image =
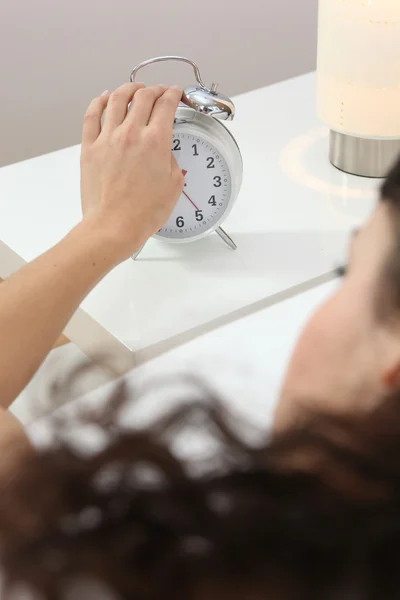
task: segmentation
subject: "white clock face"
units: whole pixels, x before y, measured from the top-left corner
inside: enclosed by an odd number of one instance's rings
[[[178,240],[198,236],[212,228],[219,222],[228,207],[231,195],[231,177],[226,161],[219,151],[208,141],[190,133],[175,132],[172,141],[172,151],[185,177],[185,184],[184,189],[168,221],[160,230],[157,235],[166,238]]]

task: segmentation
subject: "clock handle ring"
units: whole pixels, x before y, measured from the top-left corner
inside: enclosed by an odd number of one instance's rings
[[[201,87],[206,90],[210,91],[205,85],[202,80],[199,69],[196,63],[187,58],[180,56],[160,56],[145,61],[139,64],[135,67],[131,73],[130,78],[130,82],[135,82],[138,71],[143,68],[151,64],[162,62],[173,61],[185,62],[193,67],[194,72],[196,80]]]

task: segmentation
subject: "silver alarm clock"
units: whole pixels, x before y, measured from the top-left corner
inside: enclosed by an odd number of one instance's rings
[[[234,119],[235,109],[233,102],[225,95],[218,93],[218,85],[213,83],[209,89],[202,81],[198,67],[194,62],[184,57],[174,56],[165,56],[151,59],[137,65],[131,73],[130,81],[134,83],[138,71],[144,67],[154,63],[168,61],[180,61],[190,64],[193,68],[197,84],[185,88],[175,119],[171,149],[185,177],[184,189],[169,219],[154,237],[169,243],[186,243],[200,239],[215,231],[231,248],[236,249],[236,245],[229,235],[222,229],[221,225],[232,209],[241,188],[243,169],[242,157],[236,140],[221,121]],[[133,258],[138,257],[139,250]]]

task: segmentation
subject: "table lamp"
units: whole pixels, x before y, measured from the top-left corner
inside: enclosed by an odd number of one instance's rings
[[[384,177],[400,153],[400,0],[319,0],[319,20],[317,86],[317,96],[318,116],[331,128],[330,147],[330,159],[333,165],[346,172],[367,177]]]

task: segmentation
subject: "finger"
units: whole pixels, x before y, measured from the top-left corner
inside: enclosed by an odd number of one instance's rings
[[[181,99],[183,91],[181,88],[173,87],[167,89],[163,95],[156,101],[148,126],[157,128],[162,136],[170,143],[174,122],[175,115]]]
[[[126,120],[127,123],[133,123],[140,128],[147,126],[155,104],[160,97],[167,90],[166,86],[158,85],[150,87],[138,91],[135,95],[135,97]]]
[[[175,173],[180,182],[181,191],[184,189],[185,181],[184,175],[175,158],[172,152],[171,153],[171,174],[174,175]]]
[[[126,83],[114,91],[111,95],[109,99],[107,110],[104,122],[104,130],[110,131],[115,129],[123,123],[128,111],[128,106],[137,91],[144,87],[144,83]]]
[[[109,99],[109,92],[107,91],[100,96],[94,99],[90,104],[85,115],[84,119],[82,135],[82,145],[89,145],[94,143],[97,139],[101,132],[101,120],[105,109],[106,109]]]

